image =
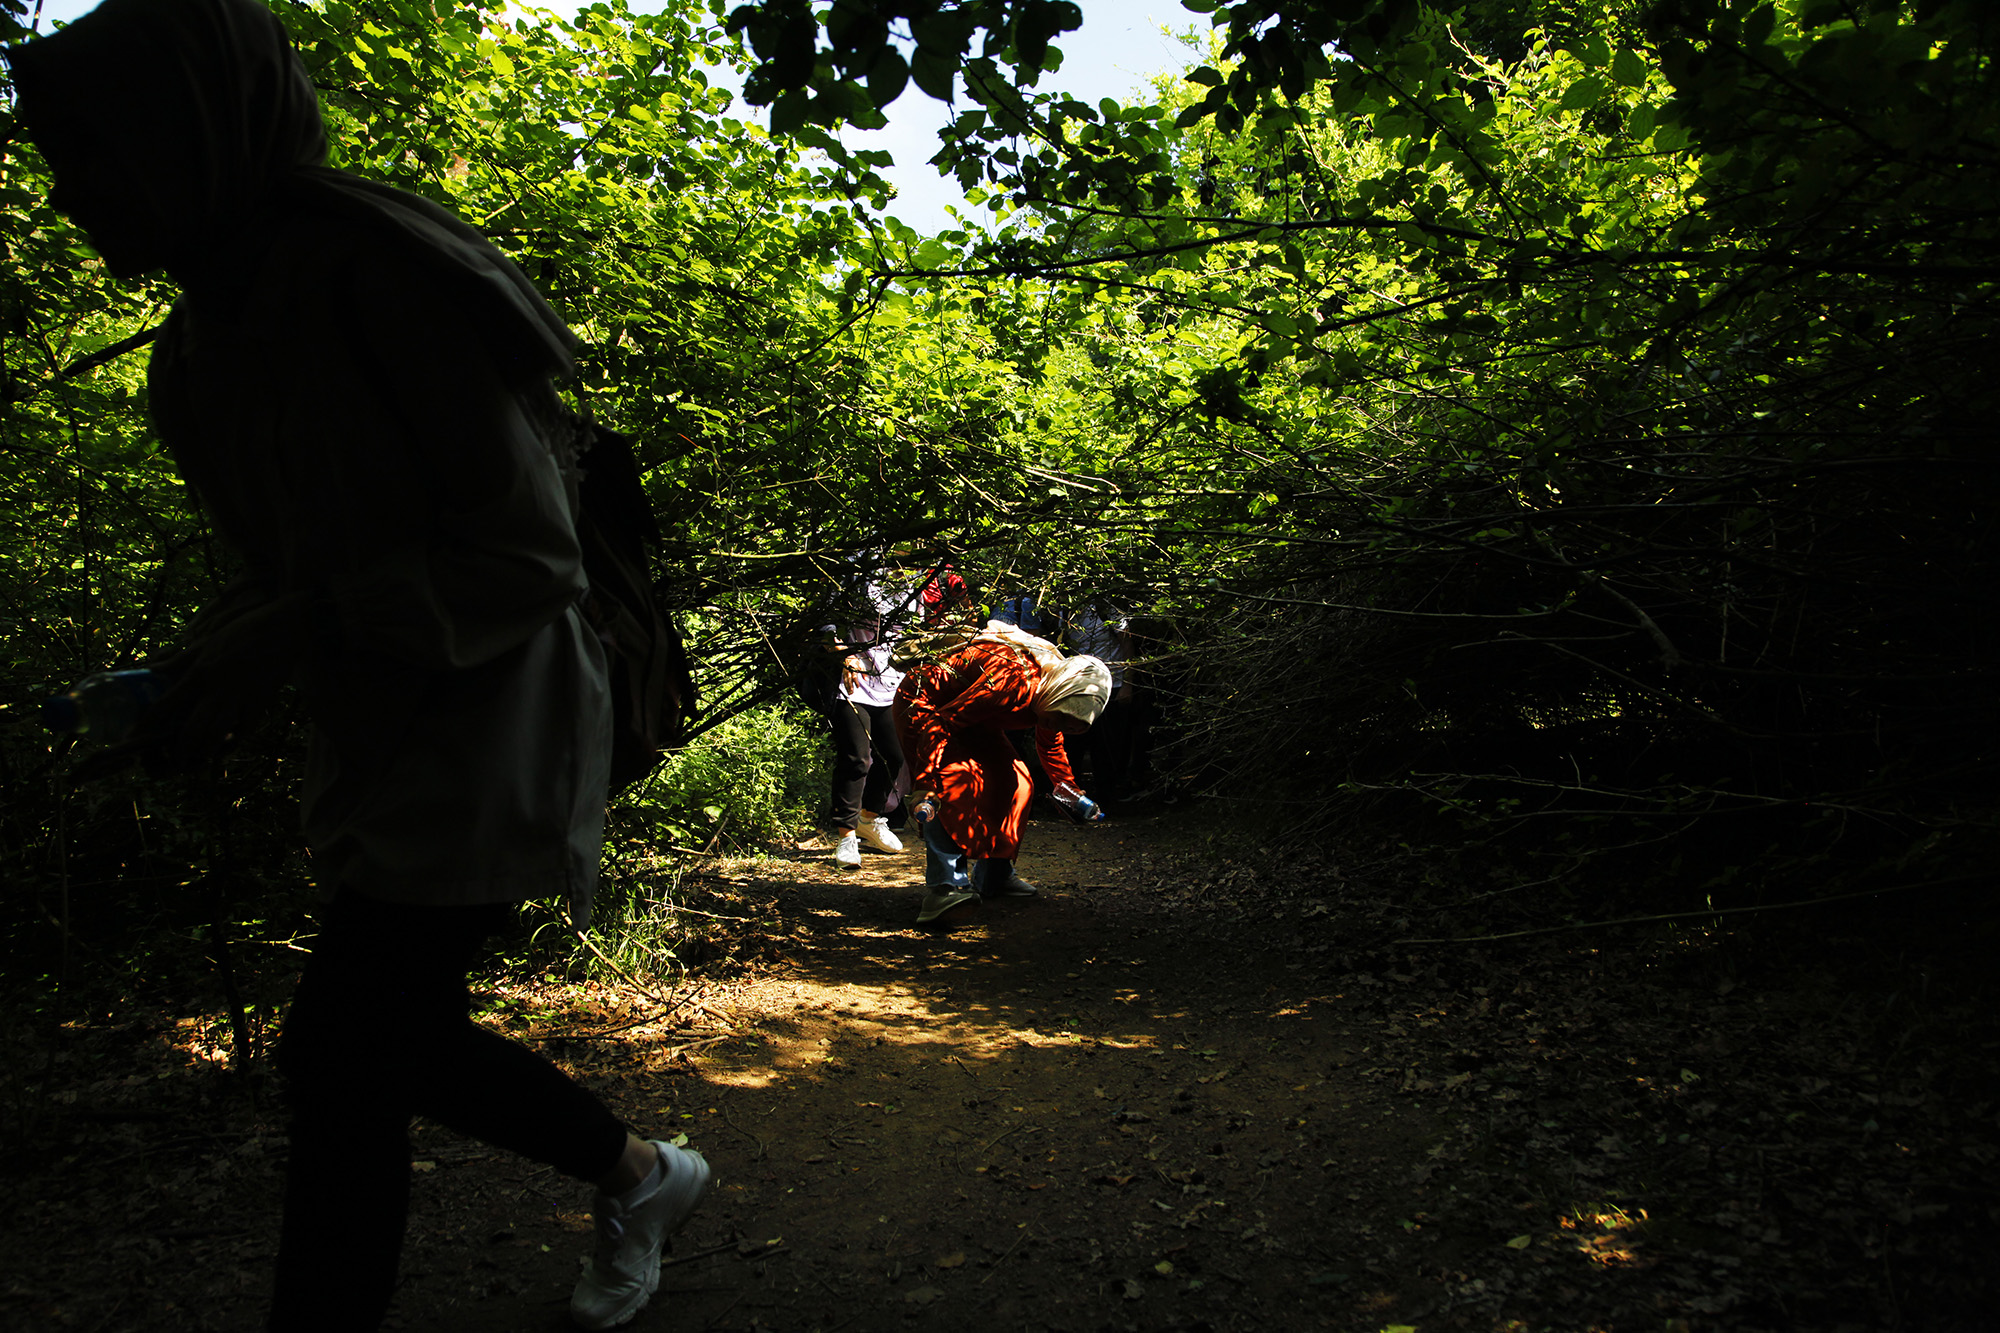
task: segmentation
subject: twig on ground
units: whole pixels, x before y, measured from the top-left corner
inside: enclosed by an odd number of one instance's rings
[[[745,1293],[739,1291],[722,1310],[718,1311],[703,1327],[706,1329],[713,1328],[741,1302]]]
[[[1881,894],[1937,888],[1989,879],[1991,874],[1978,873],[1915,884],[1888,886],[1838,895],[1773,904],[1719,909],[1703,908],[1478,936],[1403,939],[1393,942],[1394,947],[1425,944],[1453,944],[1497,941],[1615,926],[1747,914],[1813,907]]]
[[[996,1136],[982,1147],[982,1155],[992,1149],[997,1143],[1015,1133],[1025,1129],[1031,1132],[1040,1132],[1040,1126],[1022,1124],[1009,1129]]]
[[[706,1248],[688,1255],[663,1260],[662,1264],[663,1268],[694,1263],[737,1248],[737,1243],[732,1241]]]
[[[978,1285],[983,1286],[995,1276],[1007,1259],[1026,1237],[1029,1233],[1031,1223],[1022,1227],[1014,1242],[994,1262],[992,1269],[983,1277]]]
[[[740,1135],[749,1139],[757,1145],[757,1153],[753,1161],[760,1161],[765,1159],[768,1154],[767,1146],[762,1138],[735,1125],[726,1112],[720,1112],[720,1118],[725,1126]]]
[[[597,947],[586,931],[572,928],[571,932],[588,951],[615,974],[643,995],[667,1007],[668,1014],[685,1002],[687,997],[680,999],[668,999],[641,982],[631,973]]]
[[[623,1033],[631,1029],[661,1021],[661,1017],[656,1014],[646,1014],[622,1023],[588,1032],[568,1031],[536,1032],[531,1030],[526,1036],[531,1040],[585,1040],[602,1039]]]
[[[717,1044],[734,1038],[737,1034],[733,1032],[725,1032],[714,1036],[686,1043],[669,1051],[666,1058],[670,1060],[685,1056],[688,1052]]]

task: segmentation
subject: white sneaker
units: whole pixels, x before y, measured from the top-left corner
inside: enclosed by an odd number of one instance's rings
[[[857,836],[880,851],[887,853],[901,853],[904,849],[904,843],[889,829],[885,817],[877,816],[871,819],[864,818],[857,827]]]
[[[603,1194],[594,1195],[592,1207],[596,1233],[595,1249],[574,1291],[570,1305],[573,1321],[584,1329],[603,1330],[625,1324],[649,1301],[659,1285],[662,1249],[668,1237],[681,1228],[695,1210],[710,1183],[711,1170],[700,1153],[654,1140],[664,1174],[656,1190],[630,1205]]]
[[[858,834],[852,832],[840,837],[834,853],[834,859],[839,866],[846,869],[860,869],[861,859]]]

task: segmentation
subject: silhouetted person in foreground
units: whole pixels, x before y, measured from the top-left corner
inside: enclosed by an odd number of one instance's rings
[[[167,271],[184,289],[153,354],[149,386],[160,435],[247,572],[195,623],[130,751],[170,769],[210,756],[290,679],[301,687],[315,726],[303,797],[305,833],[329,904],[279,1045],[294,1117],[271,1329],[375,1329],[393,1294],[410,1184],[408,1124],[418,1114],[596,1185],[597,1248],[571,1303],[577,1322],[598,1329],[627,1321],[657,1288],[662,1241],[692,1213],[710,1180],[700,1155],[633,1136],[599,1100],[541,1057],[470,1022],[465,972],[519,900],[563,894],[586,921],[599,858],[611,738],[604,650],[578,611],[585,584],[573,519],[583,430],[553,388],[572,368],[570,334],[521,273],[471,228],[431,202],[321,166],[328,153],[315,93],[278,20],[255,0],[110,0],[60,33],[9,50],[20,114],[55,175],[54,202],[85,229],[114,275]]]

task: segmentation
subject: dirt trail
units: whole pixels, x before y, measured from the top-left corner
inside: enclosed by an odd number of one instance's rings
[[[775,955],[717,1003],[741,1035],[664,1063],[639,1046],[627,1069],[591,1080],[640,1126],[671,1113],[718,1169],[719,1189],[676,1246],[695,1261],[669,1267],[658,1303],[634,1327],[669,1329],[1350,1328],[1328,1295],[1348,1287],[1366,1304],[1394,1302],[1342,1267],[1341,1219],[1368,1216],[1422,1154],[1428,1127],[1420,1116],[1346,1073],[1360,1044],[1300,969],[1264,965],[1135,910],[1158,823],[1033,826],[1020,869],[1043,886],[1039,900],[984,906],[978,919],[944,936],[914,927],[922,854],[868,855],[862,872],[840,872],[821,850],[729,867],[723,894],[758,910]],[[447,1329],[558,1328],[578,1241],[556,1244],[510,1215],[493,1228],[504,1251],[546,1261],[547,1277],[461,1304]],[[439,1307],[413,1289],[410,1314],[423,1320]],[[553,1219],[581,1238],[584,1217],[572,1208]]]
[[[1480,948],[1397,949],[1424,894],[1468,891],[1391,847],[1368,866],[1298,849],[1254,865],[1231,862],[1184,819],[1162,815],[1087,827],[1036,821],[1020,864],[1042,897],[994,906],[949,935],[916,928],[920,850],[839,871],[822,848],[721,865],[688,886],[710,934],[692,979],[659,1002],[629,988],[495,982],[483,1018],[557,1058],[644,1133],[687,1136],[715,1165],[718,1187],[684,1234],[639,1332],[1283,1330],[1559,1331],[1990,1330],[2000,1241],[2000,1039],[1976,937],[1960,958],[1882,965],[1878,921],[1793,955],[1752,946],[1705,922],[1621,939],[1584,931]],[[249,1332],[261,1326],[286,1144],[273,1099],[251,1100],[226,1066],[227,1026],[217,1013],[168,1012],[120,999],[38,1048],[33,1024],[0,1026],[0,1111],[20,1147],[0,1159],[11,1208],[0,1216],[0,1327]],[[590,1236],[584,1189],[548,1171],[420,1123],[404,1281],[391,1327],[452,1333],[555,1333]]]

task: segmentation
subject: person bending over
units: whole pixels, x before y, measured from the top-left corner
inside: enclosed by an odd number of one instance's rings
[[[1034,792],[1030,775],[1007,738],[1008,730],[1033,727],[1038,755],[1054,783],[1075,790],[1063,737],[1086,731],[1105,704],[1110,688],[1110,673],[1101,661],[1087,656],[1064,658],[1054,645],[1011,626],[990,623],[972,642],[941,660],[918,667],[901,684],[892,710],[913,777],[912,807],[921,814],[927,801],[933,816],[921,821],[927,848],[926,893],[917,921],[925,925],[954,923],[985,898],[1032,897],[1035,888],[1015,871],[1023,823]]]

